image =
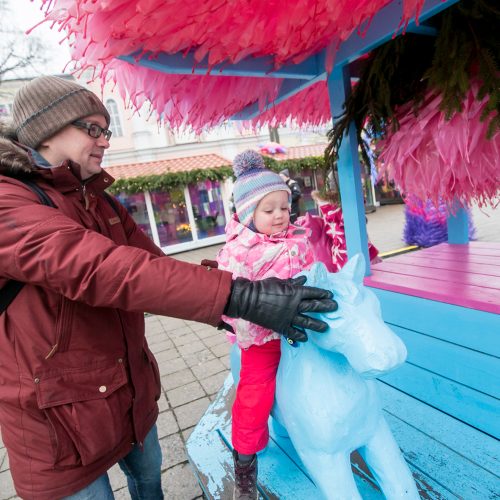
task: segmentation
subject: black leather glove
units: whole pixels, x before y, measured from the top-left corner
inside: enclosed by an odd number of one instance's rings
[[[307,335],[303,329],[308,329],[323,332],[327,330],[328,326],[325,322],[307,316],[301,313],[308,312],[325,312],[337,310],[338,305],[332,298],[332,292],[317,288],[303,286],[306,281],[306,276],[292,279],[269,278],[254,282],[244,278],[237,278],[233,281],[232,290],[224,314],[230,317],[241,318],[279,333],[294,341],[307,342]]]

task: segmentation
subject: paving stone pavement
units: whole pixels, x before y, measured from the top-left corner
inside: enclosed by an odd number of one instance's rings
[[[163,454],[162,475],[162,485],[166,500],[191,500],[203,498],[201,489],[187,460],[185,443],[194,427],[218,391],[229,370],[229,347],[224,334],[212,327],[194,322],[160,316],[146,315],[146,331],[148,342],[159,364],[162,386],[162,395],[159,401],[160,413],[157,425]],[[381,207],[367,216],[370,238],[382,252],[405,246],[401,238],[404,221],[404,207],[399,205]],[[482,212],[475,208],[473,214],[479,240],[500,241],[500,210],[487,210]],[[12,483],[6,451],[0,440],[0,500],[18,499]],[[118,466],[114,466],[108,473],[117,500],[130,499],[125,478]],[[198,263],[204,258],[213,259],[221,245],[218,245],[173,256],[181,260]]]

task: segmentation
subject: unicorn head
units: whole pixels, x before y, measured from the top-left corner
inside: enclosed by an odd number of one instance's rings
[[[405,345],[385,323],[382,318],[380,304],[374,293],[363,285],[365,262],[362,253],[352,257],[339,273],[329,273],[323,263],[315,263],[310,270],[301,274],[307,276],[307,285],[331,290],[339,306],[337,311],[314,315],[328,323],[329,329],[324,333],[308,332],[310,342],[315,343],[319,348],[340,353],[346,357],[353,369],[365,377],[375,377],[394,369],[405,361],[407,353]]]

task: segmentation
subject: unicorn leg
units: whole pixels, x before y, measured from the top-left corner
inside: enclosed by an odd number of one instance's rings
[[[412,475],[392,434],[384,418],[382,416],[377,430],[364,447],[358,450],[374,475],[384,494],[388,500],[407,499],[418,500],[420,497]]]
[[[325,498],[329,500],[362,500],[355,483],[351,469],[349,454],[344,453],[328,454],[314,449],[297,451],[308,473],[312,478],[315,484]]]

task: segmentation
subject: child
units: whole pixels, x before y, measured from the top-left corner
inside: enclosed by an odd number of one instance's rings
[[[315,261],[323,262],[327,268],[329,272],[338,272],[347,263],[347,249],[343,215],[340,206],[331,200],[324,199],[318,191],[312,191],[311,195],[318,206],[321,216],[313,216],[309,214],[298,219],[296,224],[301,227],[309,230],[311,234],[309,238]],[[378,256],[378,249],[368,240],[369,259],[372,265],[382,261]]]
[[[291,191],[279,175],[265,168],[262,158],[258,153],[248,150],[235,157],[233,167],[236,177],[233,193],[236,213],[226,227],[226,244],[219,252],[217,258],[219,269],[228,270],[235,276],[256,280],[271,277],[290,278],[311,265],[314,259],[307,239],[307,230],[290,225]],[[234,499],[244,499],[257,498],[257,453],[268,444],[268,420],[274,399],[276,374],[280,358],[280,334],[240,319],[224,318],[234,329],[237,342],[241,349],[241,364],[240,379],[232,412],[232,435],[235,481]]]

